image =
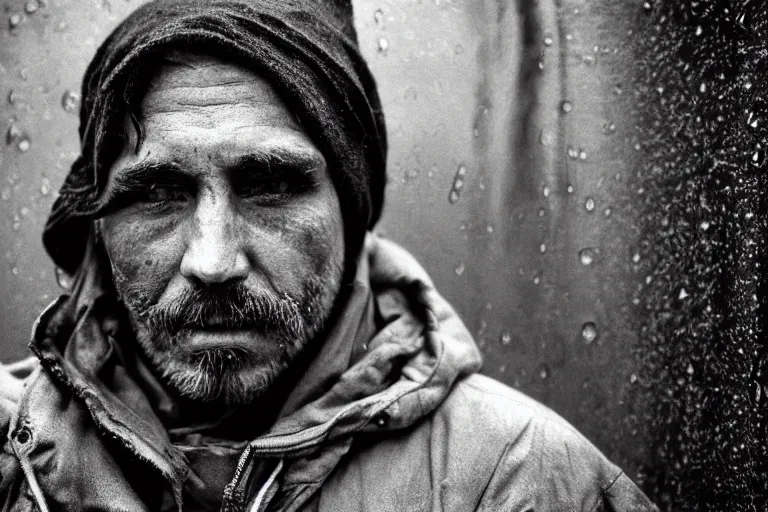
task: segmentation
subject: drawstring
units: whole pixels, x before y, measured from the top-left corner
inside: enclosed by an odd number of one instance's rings
[[[36,503],[41,512],[49,512],[45,498],[39,485],[31,463],[27,455],[28,447],[24,445],[31,445],[31,434],[26,427],[22,427],[11,439],[11,446],[19,462],[28,485],[34,497]]]
[[[254,502],[251,508],[250,507],[250,512],[259,512],[262,506],[265,497],[270,488],[274,483],[279,474],[283,467],[284,463],[281,458],[273,471],[258,493]]]

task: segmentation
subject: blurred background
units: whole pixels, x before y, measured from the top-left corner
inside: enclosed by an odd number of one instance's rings
[[[360,45],[379,83],[390,139],[388,199],[378,232],[401,243],[418,257],[475,335],[485,357],[483,372],[527,393],[558,411],[642,486],[664,509],[759,510],[765,495],[765,427],[762,402],[763,393],[759,266],[763,220],[749,220],[761,211],[761,176],[752,173],[739,183],[739,172],[763,166],[764,151],[754,138],[723,142],[729,133],[742,133],[746,106],[758,100],[737,93],[760,68],[759,60],[738,52],[738,40],[749,40],[757,53],[754,31],[764,26],[759,2],[659,2],[596,0],[354,0]],[[0,146],[0,361],[24,357],[33,319],[69,284],[43,252],[40,235],[51,205],[79,147],[77,135],[80,81],[90,58],[111,29],[142,2],[135,0],[0,0],[0,113],[4,138]],[[740,22],[746,36],[727,32]],[[720,147],[736,148],[730,153],[715,152]],[[729,106],[720,113],[707,105]]]

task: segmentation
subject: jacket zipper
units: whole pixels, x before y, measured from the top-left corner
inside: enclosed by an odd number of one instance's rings
[[[254,502],[251,508],[250,507],[250,512],[260,512],[261,510],[262,504],[270,488],[274,483],[283,467],[284,463],[281,458],[273,471],[267,480],[258,493]]]

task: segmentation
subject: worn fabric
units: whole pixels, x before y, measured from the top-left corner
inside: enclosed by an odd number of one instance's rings
[[[347,262],[354,262],[367,229],[378,220],[383,205],[387,145],[383,114],[373,78],[359,52],[349,0],[156,0],[141,7],[125,20],[99,48],[84,77],[80,115],[81,154],[74,162],[55,202],[43,236],[44,245],[55,263],[70,273],[74,273],[83,260],[91,221],[104,209],[108,199],[103,194],[109,167],[123,147],[123,124],[127,115],[140,130],[138,104],[163,55],[172,49],[185,49],[213,54],[257,72],[269,80],[328,161],[328,169],[339,196],[346,232]],[[350,266],[347,277],[354,277],[354,270]]]
[[[64,296],[47,309],[36,326],[31,346],[40,363],[26,380],[21,397],[17,385],[0,407],[8,436],[0,460],[0,510],[35,510],[35,500],[44,500],[51,510],[249,510],[298,511],[403,511],[534,510],[551,511],[596,510],[641,511],[655,509],[627,477],[563,419],[536,402],[498,382],[475,374],[480,366],[480,355],[465,327],[412,257],[393,243],[370,238],[362,255],[350,300],[326,342],[284,403],[273,428],[242,445],[165,428],[162,418],[171,416],[168,402],[153,387],[138,358],[129,354],[130,340],[121,329],[115,303],[87,288],[96,288],[94,276],[80,283],[79,303]],[[219,467],[219,474],[203,475],[201,468]]]

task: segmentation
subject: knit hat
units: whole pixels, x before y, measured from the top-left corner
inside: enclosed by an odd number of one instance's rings
[[[374,80],[359,51],[350,0],[156,0],[141,7],[128,17],[102,44],[88,68],[83,81],[80,126],[81,154],[73,164],[54,204],[43,234],[44,246],[55,263],[68,273],[75,273],[83,260],[92,222],[106,206],[104,191],[110,167],[122,149],[124,143],[123,124],[126,113],[139,104],[156,67],[164,55],[173,50],[187,50],[211,53],[255,71],[269,80],[326,158],[330,175],[339,197],[345,227],[346,267],[353,265],[362,246],[365,234],[378,220],[383,205],[387,146],[384,119]]]

